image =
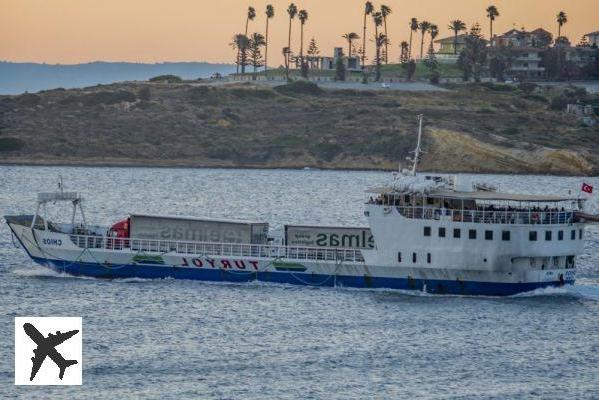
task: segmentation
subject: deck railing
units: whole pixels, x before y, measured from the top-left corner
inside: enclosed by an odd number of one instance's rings
[[[357,262],[365,262],[360,250],[354,249],[319,248],[311,247],[297,247],[273,245],[262,245],[227,243],[195,242],[161,240],[112,238],[100,236],[70,235],[72,242],[80,248],[103,249],[117,251],[134,251],[146,253],[169,253],[186,254],[202,256],[209,256],[251,257],[299,260],[311,260]]]
[[[501,224],[522,224],[529,225],[542,224],[546,225],[553,224],[572,224],[574,221],[574,212],[570,211],[535,211],[531,210],[527,211],[491,210],[460,210],[426,207],[398,207],[395,208],[404,217],[413,219],[444,220],[458,222],[478,223]]]

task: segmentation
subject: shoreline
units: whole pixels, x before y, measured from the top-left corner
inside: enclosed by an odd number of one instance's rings
[[[269,170],[316,171],[336,171],[359,172],[393,172],[397,169],[376,167],[370,168],[356,168],[321,166],[299,166],[269,165],[271,166],[246,164],[232,165],[220,163],[182,163],[166,161],[167,162],[153,163],[131,162],[123,161],[119,162],[80,160],[67,160],[69,161],[48,160],[34,161],[30,160],[22,161],[12,160],[8,161],[0,160],[0,167],[22,166],[27,167],[74,167],[97,168],[151,168],[174,169],[225,169]],[[559,174],[543,174],[533,171],[513,172],[509,173],[496,171],[478,171],[456,170],[442,172],[429,170],[423,170],[418,173],[489,175],[514,176],[542,176],[596,178],[594,175],[580,175],[563,173]]]

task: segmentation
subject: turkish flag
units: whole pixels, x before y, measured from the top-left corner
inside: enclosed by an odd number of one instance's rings
[[[583,183],[582,187],[582,191],[587,193],[592,194],[593,192],[593,186],[589,185],[590,184]]]

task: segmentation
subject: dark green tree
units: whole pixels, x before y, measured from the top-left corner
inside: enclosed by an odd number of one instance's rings
[[[410,60],[409,51],[409,46],[408,42],[404,41],[402,41],[400,45],[400,64],[404,65]]]
[[[254,33],[250,39],[248,44],[249,50],[249,55],[250,63],[253,67],[253,78],[255,81],[258,68],[262,67],[264,64],[261,48],[267,44],[263,35],[259,33]]]
[[[248,64],[248,55],[249,39],[246,35],[242,34],[236,34],[233,38],[231,45],[233,48],[237,50],[237,55],[236,62],[238,72],[241,67],[241,73],[245,75],[245,68]]]
[[[460,55],[458,61],[458,66],[462,69],[464,80],[469,80],[472,76],[476,82],[480,82],[481,78],[482,70],[487,60],[487,55],[486,40],[482,37],[480,25],[476,22],[472,27],[465,39],[465,46]]]
[[[335,80],[338,81],[345,81],[346,79],[346,69],[345,64],[343,60],[344,56],[343,52],[341,52],[337,58],[336,60],[335,67]]]
[[[505,75],[510,68],[513,61],[514,56],[512,48],[509,46],[500,46],[492,48],[489,52],[489,72],[491,76],[501,82],[505,81]]]
[[[404,68],[406,75],[406,81],[410,81],[414,75],[416,70],[416,64],[415,60],[411,59],[406,63],[401,66]]]

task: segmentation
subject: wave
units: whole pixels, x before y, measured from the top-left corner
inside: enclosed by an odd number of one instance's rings
[[[599,301],[599,280],[595,279],[578,279],[576,284],[559,287],[549,287],[537,289],[527,292],[514,295],[509,297],[516,298],[544,297],[551,296],[566,296],[584,299],[596,300]]]

